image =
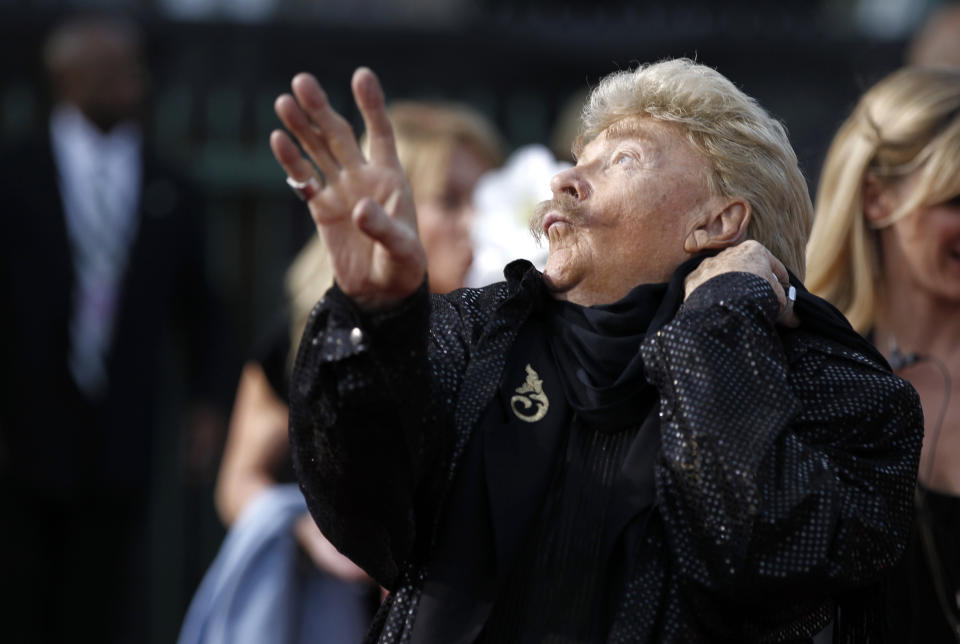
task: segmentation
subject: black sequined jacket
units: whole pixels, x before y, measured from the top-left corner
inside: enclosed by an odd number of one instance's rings
[[[834,641],[880,641],[871,612],[876,579],[899,557],[911,524],[913,490],[923,422],[916,392],[876,357],[808,331],[776,326],[777,303],[766,281],[746,273],[731,273],[710,280],[695,291],[666,325],[641,346],[647,376],[660,392],[661,446],[654,466],[656,522],[642,547],[657,554],[614,592],[608,642],[805,641],[834,620]],[[438,525],[467,440],[494,392],[518,329],[547,294],[540,274],[526,262],[513,262],[505,272],[507,282],[433,297],[422,289],[393,311],[364,315],[335,286],[315,308],[303,336],[291,384],[291,439],[295,466],[310,510],[327,538],[391,591],[371,629],[370,641],[409,642]]]

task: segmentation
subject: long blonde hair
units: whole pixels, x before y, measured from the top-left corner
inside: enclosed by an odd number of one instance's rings
[[[467,145],[492,167],[500,163],[504,147],[497,129],[483,116],[471,108],[461,104],[412,101],[394,102],[387,111],[392,124],[399,158],[409,179],[415,200],[433,196],[440,191],[453,150],[458,145]],[[285,286],[291,313],[291,346],[295,351],[311,311],[324,292],[333,284],[333,273],[325,247],[318,235],[314,235],[295,259],[286,273]]]
[[[875,230],[889,225],[920,207],[940,203],[960,194],[960,69],[903,68],[886,77],[864,94],[853,113],[840,128],[829,149],[820,178],[814,224],[807,250],[807,288],[832,302],[843,312],[858,331],[864,333],[874,326],[879,301],[883,267]],[[870,225],[863,214],[863,189],[868,176],[889,186],[913,173],[920,173],[915,189],[896,210],[883,220]]]
[[[806,182],[799,168],[797,158],[782,124],[768,114],[757,102],[712,68],[681,58],[640,66],[635,69],[615,72],[603,78],[591,94],[583,112],[581,134],[574,146],[574,153],[616,121],[631,116],[646,116],[680,125],[693,145],[711,162],[710,187],[715,194],[742,197],[751,205],[751,214],[747,235],[763,244],[801,279],[804,274],[804,251],[812,219],[812,206]]]

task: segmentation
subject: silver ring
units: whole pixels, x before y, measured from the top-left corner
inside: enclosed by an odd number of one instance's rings
[[[317,178],[313,176],[304,181],[298,181],[287,175],[286,182],[298,197],[303,201],[308,201],[323,188]]]
[[[796,289],[793,285],[788,282],[778,282],[783,290],[785,296],[788,301],[792,302],[796,302]]]

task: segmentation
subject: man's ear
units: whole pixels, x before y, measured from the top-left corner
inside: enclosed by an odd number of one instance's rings
[[[724,248],[735,245],[746,238],[747,229],[751,216],[751,209],[749,203],[742,199],[737,198],[707,212],[706,216],[699,220],[693,229],[688,234],[684,242],[684,250],[692,254],[706,250]]]
[[[867,221],[874,224],[883,220],[890,214],[886,187],[884,183],[876,177],[868,174],[865,177],[862,190],[862,206],[863,214]]]

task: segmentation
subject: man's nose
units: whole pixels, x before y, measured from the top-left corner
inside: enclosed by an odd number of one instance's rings
[[[551,181],[551,189],[555,196],[566,195],[574,198],[579,202],[584,200],[589,196],[590,188],[589,183],[584,179],[576,166],[566,169],[554,175]]]

